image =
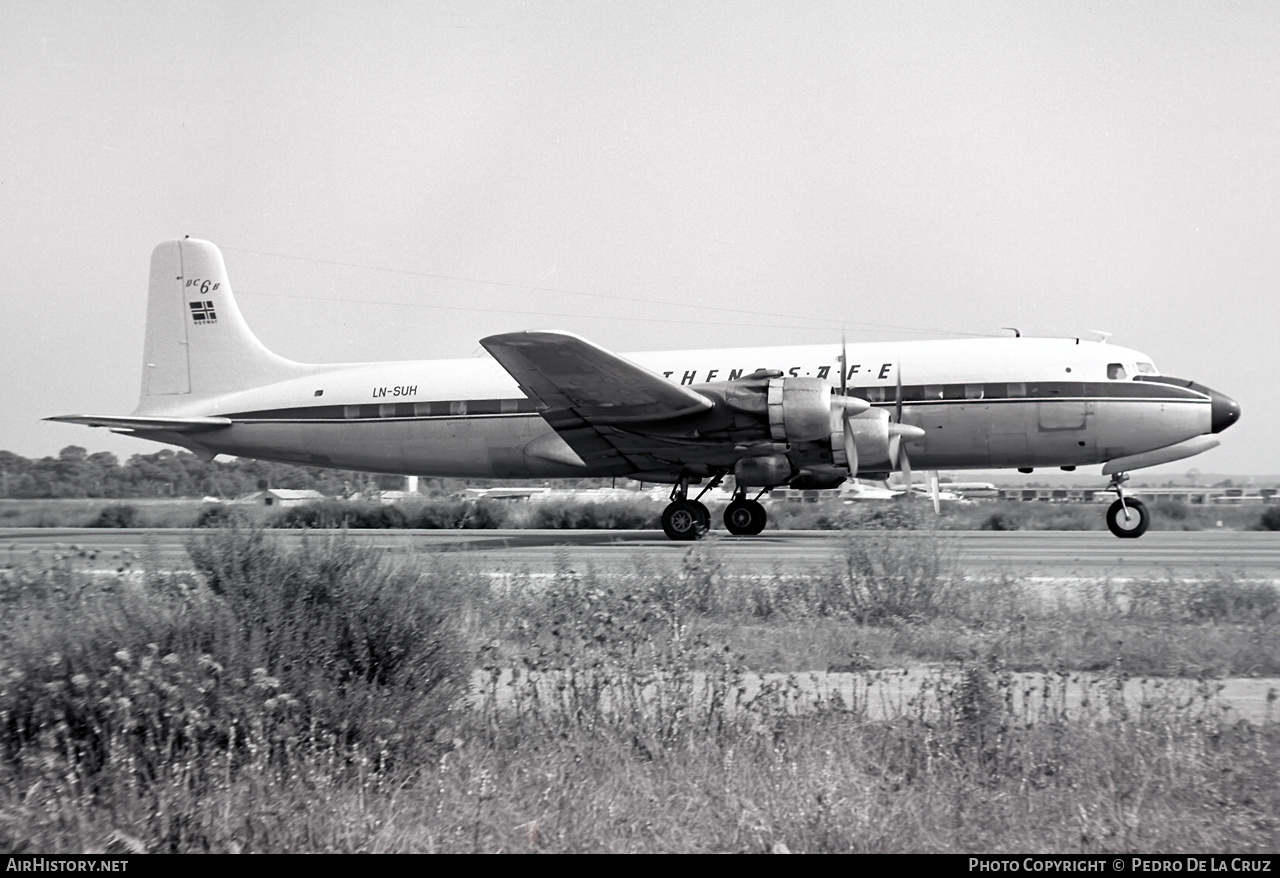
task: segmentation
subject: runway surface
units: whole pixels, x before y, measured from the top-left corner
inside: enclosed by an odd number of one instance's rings
[[[603,570],[615,565],[633,566],[642,557],[649,563],[679,563],[691,552],[712,553],[731,573],[814,570],[838,560],[851,544],[866,540],[882,546],[928,538],[926,534],[904,531],[768,531],[756,537],[732,537],[716,531],[698,543],[669,542],[660,531],[521,530],[351,530],[347,535],[355,542],[402,554],[441,552],[460,553],[493,572],[551,572],[560,557],[575,565],[589,564]],[[973,575],[1003,574],[1048,579],[1211,578],[1224,574],[1280,582],[1280,533],[1213,531],[1187,532],[1150,532],[1138,540],[1120,540],[1105,532],[941,532],[937,534],[944,551],[954,552],[962,569]],[[185,541],[208,531],[103,529],[0,529],[0,567],[29,552],[75,554],[90,548],[98,553],[91,566],[106,568],[123,551],[152,557],[169,570],[187,566]],[[303,531],[272,530],[272,537],[289,543],[303,539]],[[310,538],[336,536],[340,531],[309,531]]]

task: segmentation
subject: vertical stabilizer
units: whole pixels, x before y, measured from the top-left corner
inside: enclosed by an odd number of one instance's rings
[[[221,252],[210,242],[192,239],[161,243],[152,253],[141,398],[138,411],[170,407],[173,403],[248,389],[311,373],[314,367],[291,361],[270,352],[249,329],[234,299]]]

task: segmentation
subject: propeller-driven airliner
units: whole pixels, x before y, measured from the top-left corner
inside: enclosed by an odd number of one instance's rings
[[[1239,420],[1237,402],[1198,383],[1161,375],[1148,356],[1104,341],[1023,337],[669,351],[618,355],[566,331],[509,332],[481,339],[487,358],[344,364],[304,364],[269,351],[250,330],[235,301],[220,250],[208,241],[185,239],[160,244],[152,253],[140,403],[129,416],[66,415],[48,419],[100,427],[188,449],[207,460],[221,454],[308,465],[420,476],[525,479],[623,476],[672,486],[662,528],[672,540],[697,539],[713,524],[701,497],[732,475],[734,491],[723,521],[731,534],[754,535],[765,529],[767,514],[759,499],[772,488],[834,489],[850,478],[879,479],[913,470],[1102,466],[1117,497],[1106,513],[1108,528],[1119,537],[1139,537],[1151,523],[1147,508],[1122,490],[1128,471],[1190,457],[1219,445],[1218,434]]]

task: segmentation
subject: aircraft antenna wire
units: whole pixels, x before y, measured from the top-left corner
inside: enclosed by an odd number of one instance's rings
[[[728,309],[737,315],[767,317],[770,323],[735,323],[722,320],[685,320],[664,316],[650,318],[609,315],[607,319],[643,322],[676,323],[684,325],[709,325],[755,328],[771,326],[792,329],[855,327],[862,331],[877,331],[895,333],[945,335],[971,337],[990,337],[990,334],[876,323],[841,321],[798,315],[787,315],[793,320],[801,320],[807,323],[779,324],[777,313],[694,303],[644,299],[637,297],[457,276],[446,274],[292,255],[222,245],[223,250],[260,256],[354,269],[521,290],[527,292],[543,292],[634,303],[651,306],[674,307],[711,311],[723,315]],[[593,315],[518,309],[490,309],[468,306],[424,305],[394,301],[324,297],[242,291],[251,295],[363,304],[378,304],[431,309],[557,317],[593,317]]]

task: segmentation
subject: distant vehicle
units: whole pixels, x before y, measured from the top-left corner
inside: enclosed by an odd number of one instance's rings
[[[461,493],[463,499],[470,500],[522,500],[529,499],[536,495],[542,495],[548,493],[552,489],[545,487],[535,487],[501,486],[502,487],[480,488],[476,487],[464,488]]]
[[[838,497],[845,502],[880,500],[892,500],[900,496],[901,491],[884,485],[873,485],[858,481],[854,481],[840,486],[838,490]]]
[[[767,520],[759,498],[770,489],[830,490],[852,477],[879,479],[912,470],[1067,467],[1102,463],[1118,498],[1106,515],[1116,536],[1139,537],[1151,520],[1143,503],[1124,497],[1126,471],[1185,458],[1219,445],[1216,435],[1236,422],[1241,410],[1233,400],[1198,383],[1161,376],[1146,354],[1108,344],[1074,339],[1007,338],[673,351],[619,356],[573,334],[551,331],[505,333],[480,340],[493,358],[320,365],[292,362],[266,349],[245,323],[233,296],[221,252],[208,241],[187,239],[160,244],[152,254],[141,399],[132,416],[67,415],[49,419],[98,426],[188,448],[205,459],[224,454],[310,465],[425,476],[530,479],[618,476],[673,485],[661,521],[671,539],[695,539],[710,527],[710,513],[698,498],[732,474],[736,486],[723,521],[732,534],[758,534]],[[707,481],[702,493],[689,498],[690,486]]]
[[[956,482],[952,481],[941,485],[944,489],[965,499],[994,499],[1000,496],[999,489],[991,482]]]
[[[939,490],[935,493],[925,486],[913,485],[909,488],[894,489],[894,496],[899,497],[904,496],[936,499],[940,501],[950,501],[955,502],[963,499],[962,495],[949,490]],[[947,484],[947,488],[952,487]]]

